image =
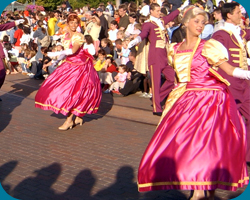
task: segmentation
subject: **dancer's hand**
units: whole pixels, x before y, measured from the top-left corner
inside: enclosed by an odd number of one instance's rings
[[[242,79],[250,80],[250,71],[241,69],[242,68],[236,67],[235,68],[233,72],[233,77],[239,78]]]
[[[185,7],[189,5],[189,0],[186,0],[181,6],[180,8],[179,6],[179,10],[183,10]]]
[[[141,42],[141,37],[139,36],[137,36],[134,40],[130,41],[128,45],[128,49],[132,48],[132,47]]]

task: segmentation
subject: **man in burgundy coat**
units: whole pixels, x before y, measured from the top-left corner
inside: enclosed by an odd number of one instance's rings
[[[1,88],[4,82],[6,74],[4,63],[5,55],[3,51],[3,47],[0,43],[0,88]],[[23,22],[25,21],[22,19],[18,20],[14,21],[16,22],[12,22],[0,25],[0,31],[2,31],[10,29]],[[0,101],[2,101],[1,99],[0,97]]]
[[[219,30],[213,34],[212,38],[218,41],[223,44],[228,51],[228,56],[229,58],[228,63],[235,67],[239,67],[245,70],[248,70],[246,46],[245,46],[247,41],[250,41],[250,34],[248,30],[242,30],[239,26],[241,18],[241,11],[238,3],[226,3],[222,8],[222,16],[225,21],[224,27]],[[247,153],[246,158],[247,162],[250,162],[250,86],[249,81],[237,78],[227,75],[224,71],[219,69],[219,73],[230,82],[229,90],[230,90],[236,102],[239,112],[244,116],[246,124],[247,134]]]
[[[153,115],[162,115],[162,108],[160,103],[166,98],[169,93],[174,87],[174,83],[175,73],[172,67],[168,65],[166,46],[168,43],[168,38],[166,37],[167,31],[166,33],[165,25],[171,21],[176,17],[177,17],[179,13],[179,9],[174,11],[170,14],[160,19],[160,6],[156,3],[152,3],[150,6],[150,19],[144,22],[142,26],[142,31],[139,36],[138,36],[133,40],[129,43],[128,47],[130,48],[143,40],[143,39],[148,38],[150,43],[149,49],[148,60],[149,69],[152,83],[152,89],[153,99],[152,97],[153,105]],[[165,76],[166,80],[161,87],[161,73]]]

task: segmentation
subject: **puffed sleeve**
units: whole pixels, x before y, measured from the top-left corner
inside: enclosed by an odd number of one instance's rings
[[[84,43],[84,35],[80,33],[77,33],[73,35],[72,40],[72,45],[74,45],[74,43],[77,43],[81,45]]]
[[[169,65],[173,67],[173,63],[174,51],[174,46],[178,43],[172,43],[168,46],[167,50],[168,56],[168,61]]]
[[[222,44],[216,40],[212,39],[210,39],[205,43],[203,48],[202,51],[202,55],[207,58],[208,63],[212,66],[210,67],[216,67],[220,65],[226,61],[228,61],[228,52],[226,48],[225,48],[223,44]]]

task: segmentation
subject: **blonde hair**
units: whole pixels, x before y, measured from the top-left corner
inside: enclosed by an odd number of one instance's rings
[[[200,8],[193,5],[192,5],[185,7],[181,12],[178,17],[179,22],[183,24],[187,22],[191,19],[196,17],[198,15],[202,15],[204,16],[206,21],[208,21],[208,17],[206,12]]]

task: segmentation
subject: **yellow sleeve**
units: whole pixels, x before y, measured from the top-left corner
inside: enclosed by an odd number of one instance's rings
[[[72,38],[71,41],[72,39],[72,45],[74,45],[74,43],[79,43],[77,44],[82,45],[84,42],[84,35],[80,33],[75,33]]]
[[[174,51],[174,46],[178,43],[172,43],[168,46],[167,50],[168,56],[168,61],[169,65],[173,67],[173,63]]]
[[[94,69],[95,67],[96,71],[100,71],[103,67],[105,63],[106,62],[101,63],[101,60],[98,60],[94,66]]]
[[[205,43],[203,48],[202,51],[202,55],[207,58],[208,63],[213,67],[216,67],[220,65],[226,61],[228,61],[228,52],[226,48],[221,43],[216,40],[212,39],[210,39]]]

